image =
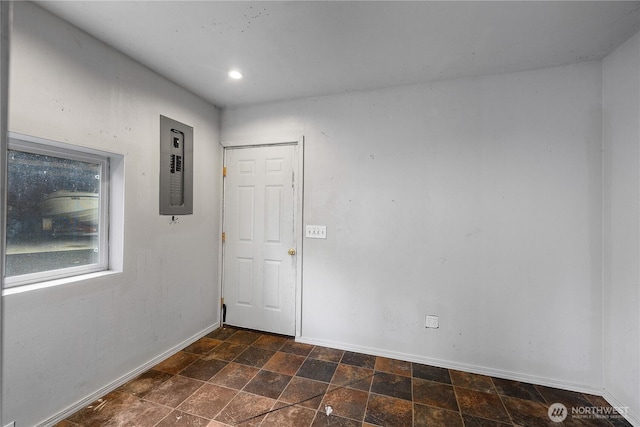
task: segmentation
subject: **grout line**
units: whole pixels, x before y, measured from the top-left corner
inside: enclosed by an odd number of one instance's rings
[[[284,408],[289,406],[285,406],[281,408],[273,408],[266,412],[238,422],[235,425],[241,424],[245,422],[259,417],[264,415]],[[257,368],[258,370],[240,390],[238,390],[238,394],[236,396],[240,393],[243,392],[247,385],[257,376],[260,371],[264,370],[264,364],[261,368]],[[232,398],[214,417],[213,420],[222,413],[233,400]],[[306,355],[304,360],[296,372],[297,373],[309,357],[309,356],[315,347],[314,345],[310,352]],[[276,350],[274,354],[278,352],[287,343],[283,343],[279,350]],[[234,361],[239,355],[233,359],[233,360],[227,363],[235,363]],[[274,405],[276,405],[279,399],[274,399],[275,401]],[[257,340],[248,345],[247,348],[257,341]],[[282,390],[279,397],[281,396],[285,389]],[[288,354],[293,354],[291,353],[282,352]],[[247,393],[254,394],[249,392],[244,392]],[[250,366],[248,365],[242,365],[245,366]],[[270,373],[271,371],[266,370]],[[295,377],[295,373],[293,377],[291,378]],[[223,341],[226,342],[227,340]]]
[[[266,424],[266,416],[270,413],[301,404],[308,401],[322,397],[324,403],[324,397],[335,391],[347,388],[353,384],[373,378],[379,373],[386,373],[392,375],[405,376],[392,372],[376,370],[375,364],[371,371],[372,373],[340,383],[332,384],[332,380],[337,379],[337,367],[341,364],[352,367],[369,370],[370,368],[342,362],[345,356],[349,352],[345,351],[338,362],[334,362],[330,360],[319,359],[311,356],[318,346],[312,346],[311,350],[305,355],[283,351],[281,352],[289,355],[302,357],[302,361],[296,371],[291,377],[296,378],[302,367],[307,361],[314,360],[325,362],[337,365],[324,391],[312,396],[294,403],[286,404],[279,400],[288,385],[282,390],[279,396],[269,410],[262,413],[240,421],[232,421],[236,426],[242,424],[260,417],[265,417],[260,421],[260,425]],[[204,380],[188,377],[181,375],[184,370],[191,366],[199,360],[205,359],[208,355],[214,351],[215,347],[204,353],[198,353],[184,352],[197,358],[178,372],[173,374],[163,371],[157,371],[166,374],[170,374],[173,378],[180,377],[195,381],[202,384],[192,394],[198,392],[205,384],[214,384],[209,381],[221,371],[219,370],[208,380]],[[514,414],[506,407],[505,399],[508,397],[530,401],[534,401],[534,399],[521,398],[498,392],[494,377],[488,376],[491,385],[499,398],[500,404],[510,418],[510,424],[504,420],[505,426],[509,425],[514,426],[515,422]],[[458,410],[458,415],[464,424],[463,410],[460,406],[457,392],[463,389],[483,393],[486,391],[464,386],[456,386],[451,375],[451,369],[447,369],[451,382],[449,385],[452,387]],[[415,425],[415,399],[414,387],[415,383],[419,378],[414,375],[414,369],[417,363],[411,363],[411,368],[408,376],[411,380],[411,390],[412,420]],[[177,407],[191,396],[186,397],[183,401],[174,406],[169,406],[160,403],[147,400],[148,393],[141,397],[131,393],[134,397],[169,409],[169,413],[157,423],[155,425],[159,424],[170,416],[173,411],[178,411]],[[225,367],[229,366],[236,359],[247,349],[251,347],[276,353],[281,351],[286,344],[286,341],[276,350],[267,349],[253,345],[260,339],[258,338],[250,344],[246,346],[245,350],[230,360],[216,359],[225,363]],[[374,381],[372,379],[369,383],[367,401],[365,407],[364,414],[360,422],[364,422],[366,418],[367,412],[371,397],[374,395],[393,397],[386,394],[375,393],[372,391]],[[264,368],[264,364],[261,368],[249,365],[239,364],[240,365],[250,367],[257,369],[256,373],[243,385],[241,389],[233,389],[236,393],[236,397],[240,392],[249,393],[245,389],[250,382],[254,380],[260,371],[271,371]],[[549,404],[549,399],[540,391],[546,387],[532,384],[534,389],[542,399],[541,404]],[[575,394],[595,406],[593,402],[588,398],[586,393],[574,392],[570,393]],[[317,420],[322,409],[316,408],[315,413],[312,418],[312,423]],[[221,414],[229,406],[230,400],[212,419]],[[181,411],[187,414],[201,418],[208,419],[197,414],[186,411]],[[235,333],[223,340],[218,340],[221,344],[228,341]],[[607,426],[613,426],[612,420],[607,420]],[[284,406],[276,408],[278,402],[285,404]],[[319,381],[312,378],[300,377],[306,379],[314,381]],[[442,409],[439,406],[425,405],[430,407]],[[424,381],[441,383],[439,381],[431,380]],[[159,385],[171,379],[170,378],[158,384]],[[150,370],[154,369],[155,365],[148,369]],[[342,417],[342,415],[336,414],[334,416]],[[81,427],[81,424],[72,424],[77,426]],[[220,385],[221,387],[232,388]],[[114,392],[119,392],[117,388]],[[276,371],[272,372],[281,373]]]
[[[367,402],[365,406],[364,413],[361,422],[364,423],[366,419],[370,401],[373,393],[372,389],[373,387],[373,380],[372,380],[369,385],[368,393],[367,398]],[[377,358],[376,356],[376,361],[374,362],[373,373],[372,378],[378,371],[376,371],[375,367],[377,363]],[[412,400],[413,398],[413,384],[411,384],[412,390]],[[412,404],[412,418],[413,416],[413,402]],[[413,417],[412,419],[412,426],[413,424]]]
[[[411,374],[410,380],[411,390],[411,408],[412,422],[412,426],[415,426],[416,424],[415,414],[416,410],[414,394],[414,386],[413,367],[413,363],[411,363],[411,370],[410,374]],[[462,419],[462,425],[464,425],[464,421]],[[457,400],[456,403],[457,405]]]
[[[492,384],[495,390],[500,402],[505,410],[508,416],[509,416],[510,422],[512,425],[516,425],[516,423],[514,417],[511,412],[507,407],[503,399],[503,395],[497,392],[497,387],[496,387],[492,377],[489,377]]]
[[[327,391],[312,396],[294,403],[288,404],[284,406],[277,408],[272,409],[240,421],[234,425],[239,425],[252,420],[271,413],[303,403],[328,394],[340,389],[347,388],[348,386],[375,376],[377,372],[374,371],[373,373],[367,376],[349,381],[338,386],[332,389],[327,388]]]

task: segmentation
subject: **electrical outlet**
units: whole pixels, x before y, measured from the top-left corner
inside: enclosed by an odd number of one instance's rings
[[[436,315],[426,315],[425,322],[425,327],[428,328],[435,328],[435,329],[439,328],[439,317]]]
[[[306,225],[306,231],[305,236],[308,238],[322,239],[326,239],[326,226],[318,225]]]

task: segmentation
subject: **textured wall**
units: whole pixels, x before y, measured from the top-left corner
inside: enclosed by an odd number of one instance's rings
[[[4,356],[3,425],[15,420],[19,426],[36,425],[206,330],[218,324],[218,270],[221,185],[221,151],[219,147],[219,110],[28,2],[16,2],[12,46],[9,130],[112,152],[124,155],[124,231],[122,272],[100,278],[4,296]],[[180,216],[176,224],[158,213],[159,147],[159,119],[160,113],[194,127],[194,215]]]
[[[603,344],[605,396],[618,406],[627,406],[636,424],[640,424],[640,238],[640,37],[636,35],[603,61],[604,173],[604,290],[603,294],[604,312],[604,340]]]
[[[222,111],[222,140],[258,138],[262,135],[297,132],[305,135],[304,218],[307,224],[327,224],[327,240],[304,240],[302,299],[302,340],[310,342],[584,390],[601,389],[601,63],[595,62],[572,66],[309,99]],[[425,314],[440,315],[440,329],[424,329]]]

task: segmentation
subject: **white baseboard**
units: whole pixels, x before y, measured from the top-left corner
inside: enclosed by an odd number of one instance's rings
[[[595,388],[589,385],[560,381],[555,379],[507,371],[473,365],[464,364],[438,359],[374,348],[353,345],[340,342],[296,336],[296,341],[303,343],[378,356],[456,370],[527,383],[601,396],[615,408],[625,408],[626,406],[621,403],[613,396],[604,389]],[[623,415],[627,421],[635,427],[640,427],[640,417],[627,408]]]
[[[175,346],[150,360],[144,364],[131,371],[112,382],[108,384],[52,417],[39,424],[38,427],[50,427],[61,421],[89,404],[97,399],[114,390],[161,362],[219,327],[220,323],[216,323],[199,332]]]
[[[473,365],[458,363],[445,360],[404,353],[390,351],[382,349],[358,346],[340,342],[309,338],[302,336],[295,339],[302,343],[334,348],[349,351],[401,360],[433,366],[490,376],[499,378],[574,391],[602,396],[603,390],[584,384],[580,384],[561,381],[554,379],[507,371]]]
[[[633,412],[610,393],[605,389],[602,396],[612,407],[617,408],[627,408],[622,415],[626,418],[625,419],[635,427],[640,427],[640,416]]]
[[[614,407],[626,407],[613,396],[605,390],[594,388],[587,385],[571,383],[543,377],[535,376],[473,365],[463,364],[438,359],[368,347],[359,346],[327,340],[316,339],[299,336],[296,341],[309,344],[389,358],[484,375],[511,380],[552,387],[578,392],[588,393],[601,396]],[[93,393],[40,424],[39,427],[49,427],[54,425],[104,395],[114,390],[189,345],[218,328],[220,324],[216,322],[215,324],[203,330],[107,385]],[[640,427],[640,416],[628,410],[623,416],[635,427]]]

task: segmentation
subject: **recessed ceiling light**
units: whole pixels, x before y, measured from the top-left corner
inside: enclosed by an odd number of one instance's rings
[[[243,74],[240,72],[236,70],[231,70],[230,72],[229,70],[228,76],[233,79],[238,80],[243,78]]]

